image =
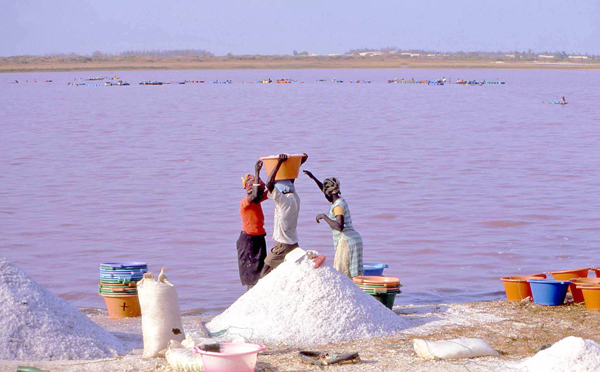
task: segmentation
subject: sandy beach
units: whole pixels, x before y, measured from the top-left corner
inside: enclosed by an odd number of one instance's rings
[[[306,348],[301,345],[266,344],[268,350],[258,355],[257,371],[289,371],[320,370],[315,366],[302,363],[297,355],[300,350],[310,350],[332,352],[358,352],[362,361],[357,364],[348,364],[328,367],[333,370],[354,371],[470,371],[519,370],[517,363],[569,335],[600,342],[600,337],[596,331],[600,325],[600,312],[588,311],[582,303],[559,306],[543,306],[528,302],[492,301],[488,302],[410,306],[394,306],[393,311],[408,322],[410,327],[396,334],[389,336]],[[126,355],[113,359],[34,362],[20,361],[0,361],[0,370],[14,370],[19,366],[32,366],[51,371],[137,371],[172,370],[164,358],[146,359],[141,358],[143,347],[140,317],[117,320],[108,319],[107,310],[87,308],[81,309],[95,322],[121,339],[129,351]],[[431,340],[446,340],[458,338],[481,338],[499,352],[501,356],[453,360],[424,360],[416,356],[412,341],[416,338]],[[213,317],[200,314],[194,311],[187,311],[182,314],[185,331],[198,335],[199,321],[208,321]]]
[[[504,69],[527,70],[534,69],[539,70],[548,69],[571,70],[600,70],[600,63],[592,62],[581,62],[559,61],[555,62],[539,61],[512,61],[413,59],[385,57],[316,57],[296,58],[288,56],[257,56],[211,57],[161,57],[147,56],[125,57],[114,57],[98,60],[87,58],[87,60],[52,57],[47,58],[34,56],[0,58],[0,73],[33,72],[96,71],[153,70],[195,70],[276,69]]]

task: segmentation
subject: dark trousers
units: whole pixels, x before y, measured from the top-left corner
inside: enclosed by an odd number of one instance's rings
[[[248,235],[246,232],[242,231],[237,241],[237,252],[240,278],[242,285],[252,286],[257,283],[261,276],[261,272],[263,268],[266,255],[266,246],[265,235]]]
[[[274,246],[269,253],[265,259],[265,264],[263,268],[261,273],[261,277],[265,276],[271,271],[280,265],[284,260],[286,255],[293,250],[298,247],[299,247],[298,243],[288,244],[276,242]]]

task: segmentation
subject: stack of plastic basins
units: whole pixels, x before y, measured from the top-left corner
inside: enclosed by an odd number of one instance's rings
[[[374,263],[364,262],[363,265],[364,272],[364,276],[382,276],[383,274],[384,269],[390,267],[386,264],[382,263]]]
[[[401,286],[399,278],[383,276],[357,276],[352,279],[364,292],[373,296],[384,305],[390,309],[392,309],[397,294],[401,293],[400,288]]]
[[[131,317],[138,317],[141,313],[137,289],[137,282],[143,278],[143,274],[148,271],[146,262],[109,262],[100,264],[100,274],[99,295],[103,296],[109,313],[109,318],[116,319]]]

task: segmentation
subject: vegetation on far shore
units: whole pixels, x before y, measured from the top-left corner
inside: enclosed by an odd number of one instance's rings
[[[313,53],[293,51],[292,55],[234,55],[216,56],[212,53],[204,50],[169,50],[129,51],[116,54],[107,54],[97,51],[90,55],[66,54],[56,54],[40,56],[27,55],[0,57],[0,72],[68,71],[79,70],[206,69],[336,69],[393,68],[476,69],[480,68],[491,69],[600,69],[600,56],[590,55],[570,55],[564,52],[549,53],[519,52],[466,52],[444,53],[415,50],[405,51],[392,48],[378,49],[356,49],[344,54],[317,55]]]

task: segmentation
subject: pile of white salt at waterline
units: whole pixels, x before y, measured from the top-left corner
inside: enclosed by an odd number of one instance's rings
[[[315,345],[339,342],[344,340],[361,339],[392,334],[407,326],[407,322],[374,298],[364,292],[350,279],[326,264],[313,270],[313,262],[305,257],[300,262],[286,261],[262,279],[250,290],[243,295],[225,311],[208,323],[207,327],[212,334],[234,337],[240,336],[248,341],[257,342],[284,343],[290,345]]]
[[[98,359],[116,356],[123,353],[123,345],[116,337],[93,322],[83,313],[43,287],[5,258],[0,258],[0,359],[29,361],[83,359]]]
[[[534,356],[527,359],[518,366],[518,370],[533,372],[562,372],[564,371],[577,372],[600,371],[600,345],[592,340],[587,340],[577,337],[570,336],[559,341],[547,349],[540,351]]]

